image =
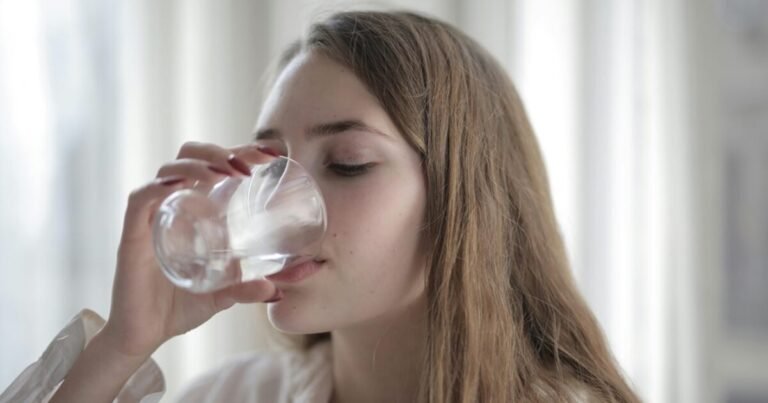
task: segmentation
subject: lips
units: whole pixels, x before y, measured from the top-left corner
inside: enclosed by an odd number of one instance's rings
[[[276,273],[265,277],[270,281],[278,283],[297,283],[317,272],[323,267],[325,260],[310,260],[283,269]]]

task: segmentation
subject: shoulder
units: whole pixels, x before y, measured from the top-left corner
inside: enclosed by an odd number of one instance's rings
[[[297,394],[315,393],[324,393],[326,388],[330,391],[331,376],[330,371],[330,346],[326,343],[321,343],[307,351],[269,351],[240,354],[228,360],[222,365],[198,376],[186,387],[180,395],[179,401],[188,402],[218,402],[222,401],[233,402],[278,402],[294,400]]]

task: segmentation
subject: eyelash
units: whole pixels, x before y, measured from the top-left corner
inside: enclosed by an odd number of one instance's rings
[[[329,168],[334,171],[337,175],[345,177],[352,177],[364,174],[375,164],[371,163],[356,165],[349,165],[343,164],[333,163],[329,164]]]

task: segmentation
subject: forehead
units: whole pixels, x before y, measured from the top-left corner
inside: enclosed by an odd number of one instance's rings
[[[299,53],[280,73],[264,104],[257,125],[261,127],[299,119],[307,121],[325,120],[338,118],[353,114],[364,119],[366,114],[379,114],[384,112],[375,98],[349,68],[318,52],[310,51]]]

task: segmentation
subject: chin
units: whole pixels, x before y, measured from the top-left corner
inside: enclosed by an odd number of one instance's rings
[[[329,332],[328,323],[322,314],[313,309],[302,309],[304,306],[285,299],[275,303],[270,303],[267,310],[269,321],[274,328],[283,333],[290,334],[308,334]]]

